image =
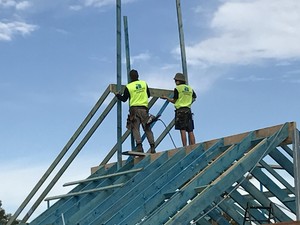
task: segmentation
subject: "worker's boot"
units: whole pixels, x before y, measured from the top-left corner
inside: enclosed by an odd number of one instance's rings
[[[156,153],[155,149],[155,145],[154,144],[150,144],[150,153]]]
[[[139,143],[138,145],[137,143],[136,150],[138,152],[144,152],[143,148],[141,143]]]

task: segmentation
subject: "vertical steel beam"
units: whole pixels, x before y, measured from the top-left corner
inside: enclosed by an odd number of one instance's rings
[[[186,83],[188,84],[187,64],[186,59],[186,54],[184,40],[184,36],[183,27],[182,18],[181,7],[180,0],[176,0],[177,17],[178,21],[179,37],[180,43],[181,55],[182,67],[183,73],[186,78]]]
[[[128,23],[127,16],[124,16],[123,19],[124,23],[124,27],[125,45],[126,60],[127,76],[127,81],[128,83],[132,81],[131,80],[129,74],[129,73],[131,69],[130,53],[129,40]],[[134,139],[131,131],[131,149],[134,149],[135,144],[134,143]]]
[[[127,80],[128,82],[132,81],[130,79],[129,73],[131,69],[130,54],[129,41],[128,24],[127,16],[123,16],[124,28],[125,47],[126,59],[127,76]]]
[[[300,220],[300,166],[300,147],[299,134],[299,130],[298,130],[295,125],[294,131],[293,144],[293,150],[294,176],[295,187],[296,207],[296,216],[297,220]]]
[[[116,20],[117,24],[116,31],[116,38],[117,50],[116,48],[117,54],[117,81],[117,90],[120,91],[121,87],[121,0],[116,0]],[[121,140],[122,132],[122,107],[120,99],[117,104],[117,146],[118,151],[117,152],[117,156],[118,168],[121,168],[122,164],[122,144]]]

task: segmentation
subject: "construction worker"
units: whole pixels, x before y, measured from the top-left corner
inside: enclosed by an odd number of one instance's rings
[[[127,128],[131,130],[134,138],[136,142],[136,151],[140,152],[144,152],[142,145],[142,141],[140,131],[140,126],[141,124],[144,130],[150,145],[150,152],[155,154],[155,145],[153,133],[150,126],[147,122],[149,118],[148,107],[148,99],[150,96],[150,92],[148,86],[146,82],[138,79],[139,75],[137,70],[131,70],[129,74],[131,82],[126,85],[123,95],[116,93],[116,97],[123,102],[125,102],[129,99],[129,103],[130,107],[127,122]]]
[[[187,85],[185,77],[182,73],[176,73],[174,80],[176,84],[174,91],[173,98],[166,96],[162,96],[161,98],[166,100],[174,104],[175,108],[175,129],[180,131],[182,143],[183,147],[187,145],[186,131],[188,134],[189,145],[195,144],[195,138],[193,130],[194,130],[194,122],[192,117],[191,106],[196,99],[196,95],[191,86]]]

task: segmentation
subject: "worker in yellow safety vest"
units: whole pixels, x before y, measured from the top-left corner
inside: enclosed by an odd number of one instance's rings
[[[129,74],[131,82],[126,85],[123,95],[116,93],[116,97],[123,102],[126,102],[129,98],[129,113],[126,127],[131,130],[134,138],[136,142],[136,151],[144,152],[142,145],[142,141],[140,131],[140,126],[141,124],[145,133],[147,138],[150,145],[150,152],[155,154],[155,147],[154,136],[149,123],[147,123],[149,119],[148,103],[148,99],[150,96],[150,92],[148,86],[146,82],[138,79],[139,75],[137,70],[131,70]]]
[[[187,146],[187,141],[186,132],[188,133],[189,145],[195,144],[194,127],[193,114],[191,111],[191,105],[195,100],[197,96],[192,87],[186,84],[185,76],[181,73],[177,73],[174,78],[176,85],[174,92],[173,98],[166,96],[162,96],[161,98],[166,100],[174,104],[175,108],[175,129],[180,130],[181,138],[183,146]]]

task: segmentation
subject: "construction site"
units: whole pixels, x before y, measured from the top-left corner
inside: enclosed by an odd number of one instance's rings
[[[114,96],[115,92],[124,90],[125,86],[121,84],[121,50],[120,46],[121,20],[121,1],[117,1],[117,83],[108,85],[106,89],[66,144],[22,203],[7,225],[11,225],[16,218],[21,221],[20,225],[116,225],[187,225],[191,224],[204,225],[225,225],[278,224],[285,225],[300,224],[300,143],[299,132],[296,122],[292,121],[254,130],[246,130],[241,133],[202,142],[187,146],[151,153],[149,149],[142,153],[134,151],[134,143],[131,150],[122,152],[122,144],[132,136],[129,129],[122,133],[121,114],[121,102]],[[73,186],[70,192],[50,197],[49,193],[86,144],[110,113],[116,108],[117,131],[117,141],[112,149],[107,149],[106,157],[97,165],[90,165],[91,173],[88,177],[66,183],[62,186]],[[187,69],[184,45],[183,27],[181,17],[180,1],[176,0],[183,74],[187,75]],[[154,106],[158,99],[162,96],[172,96],[173,90],[150,88],[151,97],[149,103],[149,109]],[[174,118],[157,137],[155,141],[155,147],[159,145],[174,127]],[[124,24],[126,53],[127,73],[130,69],[130,60],[126,17],[124,17]],[[31,217],[42,202],[47,203],[48,207],[42,214]],[[164,113],[170,102],[166,101],[155,116],[159,116]],[[66,158],[67,153],[72,147],[74,151]],[[24,212],[25,207],[29,207],[28,211]],[[151,126],[155,126],[156,122],[152,122]],[[143,134],[142,141],[147,138]],[[19,218],[23,212],[23,218]]]

